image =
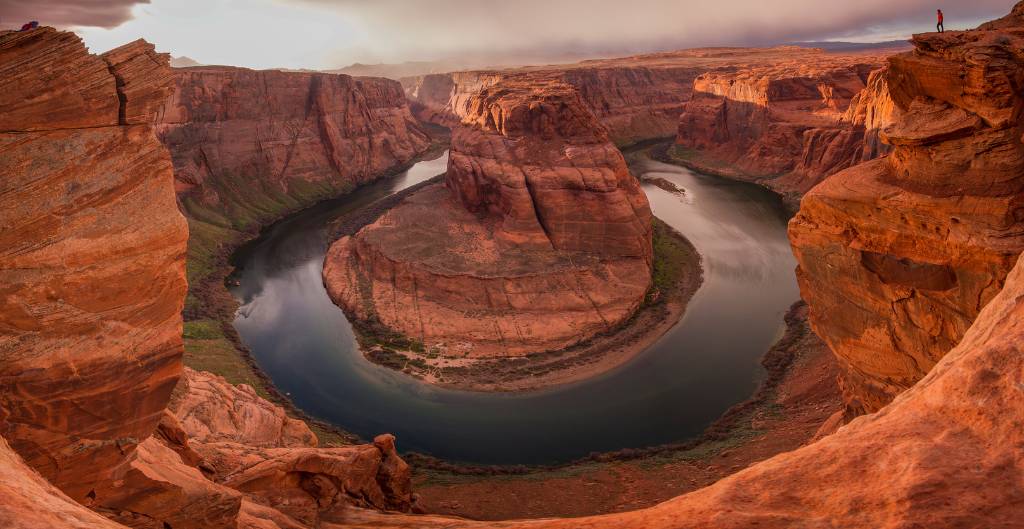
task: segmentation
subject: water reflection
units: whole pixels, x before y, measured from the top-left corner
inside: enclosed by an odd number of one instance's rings
[[[233,290],[242,304],[234,324],[264,370],[306,411],[368,438],[385,431],[397,434],[400,449],[420,451],[455,460],[488,463],[549,463],[574,459],[587,453],[679,441],[698,433],[726,409],[750,396],[762,372],[758,360],[780,333],[784,311],[798,297],[793,270],[795,266],[785,235],[785,216],[779,199],[757,187],[693,174],[683,168],[642,159],[633,164],[634,173],[662,177],[687,191],[682,198],[650,184],[643,185],[656,215],[686,235],[704,256],[705,282],[694,297],[683,320],[651,348],[621,368],[584,382],[528,394],[484,394],[438,389],[365,361],[357,351],[351,328],[343,313],[331,303],[322,285],[321,266],[327,243],[325,224],[382,197],[444,171],[447,156],[418,164],[397,178],[364,188],[344,199],[317,206],[273,226],[263,237],[236,255],[241,284]]]

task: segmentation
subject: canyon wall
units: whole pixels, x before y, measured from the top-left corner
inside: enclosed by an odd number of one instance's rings
[[[1024,149],[1019,109],[1024,102],[1020,92],[1024,42],[1015,31],[980,30],[914,36],[915,51],[890,58],[885,80],[901,116],[879,136],[893,148],[889,156],[836,174],[807,194],[790,226],[790,235],[799,264],[798,275],[803,298],[809,302],[812,326],[835,352],[844,368],[842,383],[850,413],[874,412],[922,378],[962,337],[983,308],[1003,287],[1004,280],[1024,246]]]
[[[30,31],[0,34],[0,85],[5,111],[0,117],[0,261],[0,446],[0,525],[7,527],[111,527],[162,528],[313,527],[353,506],[398,510],[411,508],[409,467],[396,455],[393,437],[380,435],[373,444],[318,449],[316,436],[301,422],[287,417],[281,408],[259,398],[251,388],[233,386],[211,375],[182,369],[182,310],[185,294],[186,221],[177,209],[171,158],[156,135],[155,121],[173,86],[167,57],[140,40],[99,56],[90,54],[77,36],[45,27]]]
[[[781,454],[742,470],[709,486],[643,510],[591,517],[500,522],[478,522],[433,516],[389,516],[363,510],[348,511],[340,527],[387,529],[470,529],[496,527],[504,529],[701,529],[705,528],[740,529],[752,528],[779,529],[830,527],[856,528],[913,527],[1018,528],[1024,503],[1024,463],[1019,450],[1024,441],[1024,393],[1020,388],[1024,375],[1024,261],[1020,260],[1006,280],[1005,288],[984,308],[959,345],[946,355],[925,378],[876,414],[859,417],[835,433],[795,451]]]
[[[561,82],[576,88],[583,102],[607,129],[611,140],[620,145],[633,143],[647,139],[671,136],[675,132],[678,114],[691,91],[691,83],[700,70],[690,66],[674,67],[650,67],[639,65],[606,65],[594,60],[594,66],[557,70],[523,71],[519,70],[454,72],[402,79],[414,111],[420,119],[455,128],[471,111],[472,100],[477,92],[502,80],[523,83],[538,83]]]
[[[645,197],[603,128],[570,85],[554,82],[542,85],[505,80],[480,90],[467,104],[468,112],[454,131],[445,185],[426,187],[352,237],[342,238],[330,248],[323,273],[331,298],[359,320],[380,323],[448,356],[514,356],[568,347],[623,322],[639,307],[650,285],[651,247],[651,213]]]
[[[778,61],[726,68],[703,74],[695,80],[692,99],[685,104],[679,119],[675,155],[693,167],[712,173],[762,183],[794,202],[804,193],[830,174],[883,154],[887,149],[877,141],[877,131],[895,119],[894,107],[888,99],[884,76],[880,71],[885,55],[814,53],[805,53],[797,58],[783,57]]]
[[[195,284],[204,278],[201,273],[213,267],[206,262],[221,242],[242,240],[236,231],[250,231],[286,213],[338,195],[408,164],[430,145],[431,140],[411,116],[400,83],[382,78],[356,78],[345,75],[253,70],[229,67],[193,67],[174,70],[174,91],[160,113],[159,135],[171,154],[179,203],[191,222],[189,280]]]
[[[0,148],[1,224],[0,317],[0,433],[28,464],[77,501],[81,501],[133,453],[137,444],[155,428],[180,372],[182,337],[181,308],[185,290],[184,255],[187,227],[174,202],[171,161],[152,130],[154,102],[170,93],[169,76],[153,75],[150,69],[129,67],[138,59],[167,67],[167,56],[153,53],[152,46],[137,42],[102,56],[90,55],[76,35],[45,28],[2,36],[0,43],[0,106]]]
[[[760,140],[762,153],[778,159],[803,156],[807,174],[829,168],[841,162],[833,159],[847,155],[843,167],[859,161],[851,153],[859,149],[863,122],[842,121],[844,110],[866,84],[870,70],[881,66],[888,52],[838,54],[803,48],[785,46],[774,48],[702,48],[620,58],[585,61],[573,64],[500,70],[466,71],[406,78],[401,80],[417,117],[453,128],[470,112],[470,101],[475,93],[502,80],[525,83],[562,82],[575,88],[586,106],[608,130],[611,140],[621,146],[646,140],[676,136],[683,129],[679,142],[692,148],[705,148],[712,154],[742,162],[739,151],[746,152],[770,123],[778,122],[773,142]],[[757,71],[766,84],[773,83],[772,100],[777,103],[780,98],[776,88],[792,92],[782,116],[766,112],[764,116],[752,116],[752,111],[729,113],[716,102],[726,95],[702,91],[715,82],[746,84],[749,93],[759,90],[749,71]],[[716,119],[731,121],[737,138],[715,136]],[[815,127],[821,130],[807,137],[804,153],[803,131]],[[793,93],[802,96],[805,109],[793,111],[798,105]],[[699,129],[685,132],[684,125],[690,121]],[[754,166],[758,175],[775,174]],[[689,103],[695,96],[701,101]]]

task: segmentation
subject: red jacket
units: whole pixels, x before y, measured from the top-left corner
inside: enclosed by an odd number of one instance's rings
[[[943,15],[941,11],[940,10],[937,14],[937,18],[939,23],[942,23],[943,21]]]

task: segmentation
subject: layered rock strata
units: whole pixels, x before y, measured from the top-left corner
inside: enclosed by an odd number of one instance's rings
[[[651,247],[651,212],[645,197],[606,133],[572,87],[559,83],[541,85],[505,81],[480,90],[468,105],[472,110],[454,131],[445,186],[435,185],[420,191],[352,237],[345,237],[332,245],[325,262],[324,279],[333,300],[358,319],[382,324],[448,356],[514,356],[564,348],[615,327],[636,311],[650,285]]]
[[[921,379],[962,337],[983,308],[1002,289],[1005,278],[1024,246],[1024,194],[1024,149],[1019,109],[1024,102],[1019,89],[1024,43],[1018,32],[984,28],[980,30],[914,36],[915,51],[890,58],[886,79],[891,97],[902,116],[879,135],[892,149],[890,156],[838,173],[808,193],[789,231],[799,264],[798,275],[802,294],[811,306],[811,324],[838,356],[846,371],[841,379],[851,412],[875,411]]]
[[[887,150],[877,142],[877,131],[895,119],[895,108],[888,99],[885,78],[878,69],[883,65],[884,55],[844,55],[820,53],[751,67],[727,68],[703,74],[694,81],[693,98],[685,104],[680,117],[676,142],[683,158],[699,168],[733,177],[760,182],[791,198],[797,198],[830,174],[883,154]]]
[[[223,227],[243,228],[267,221],[284,212],[352,189],[410,161],[430,144],[430,139],[411,117],[400,83],[382,78],[356,78],[345,75],[253,70],[228,67],[194,67],[174,70],[174,91],[160,115],[159,135],[170,152],[175,171],[175,183],[184,212],[192,218]]]
[[[754,465],[701,489],[643,510],[602,516],[506,522],[477,522],[439,517],[384,516],[370,511],[349,511],[342,527],[383,529],[418,528],[470,529],[492,527],[507,529],[649,529],[748,528],[783,529],[818,526],[822,520],[831,526],[857,528],[898,527],[975,527],[1010,528],[1018,526],[1024,499],[1024,487],[1020,480],[1024,467],[1019,448],[1024,442],[1024,393],[1020,388],[1024,375],[1024,264],[1018,262],[1006,281],[1005,288],[981,312],[958,346],[943,358],[926,377],[879,412],[858,418],[825,439]]]
[[[101,56],[91,55],[75,35],[44,28],[5,35],[0,41],[0,96],[6,99],[0,121],[0,227],[0,285],[0,433],[29,464],[75,500],[82,501],[132,455],[136,446],[155,429],[181,370],[182,327],[180,315],[186,285],[184,275],[185,221],[175,207],[170,159],[147,122],[152,101],[166,97],[170,90],[167,76],[152,75],[153,69],[121,68],[141,56],[167,67],[167,55],[155,54],[149,44],[135,43]],[[131,124],[121,125],[120,115],[131,116]]]
[[[884,53],[835,54],[797,47],[771,48],[701,48],[613,59],[591,60],[573,64],[500,70],[484,70],[425,75],[401,80],[415,112],[422,119],[452,127],[470,112],[470,101],[478,90],[503,80],[538,83],[561,82],[575,87],[586,106],[608,130],[611,140],[620,146],[650,139],[675,136],[680,127],[679,117],[695,93],[695,81],[704,74],[720,72],[722,76],[783,63],[806,65],[811,72],[857,64],[880,66]]]
[[[0,285],[0,527],[113,527],[162,528],[313,527],[353,506],[402,510],[410,509],[409,469],[396,454],[393,437],[381,436],[372,444],[338,448],[318,448],[312,431],[245,387],[234,388],[219,378],[189,371],[176,399],[170,397],[182,373],[182,310],[186,288],[184,267],[187,226],[176,206],[172,162],[155,133],[156,112],[172,89],[167,57],[140,40],[100,56],[90,55],[74,34],[44,28],[0,35],[0,73],[5,110],[0,119]]]

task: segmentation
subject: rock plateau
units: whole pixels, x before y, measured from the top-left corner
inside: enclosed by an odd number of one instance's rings
[[[683,107],[676,137],[677,155],[689,165],[712,173],[759,182],[795,200],[830,174],[883,154],[887,150],[877,142],[877,131],[894,119],[895,108],[888,96],[884,73],[880,70],[885,56],[882,52],[852,54],[814,53],[806,51],[769,63],[722,68],[702,74],[694,81],[693,96]]]

